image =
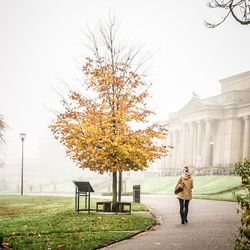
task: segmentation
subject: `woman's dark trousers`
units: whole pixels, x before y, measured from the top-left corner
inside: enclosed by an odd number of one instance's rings
[[[180,209],[181,223],[183,224],[188,222],[187,218],[188,212],[189,201],[191,200],[187,200],[179,199]]]

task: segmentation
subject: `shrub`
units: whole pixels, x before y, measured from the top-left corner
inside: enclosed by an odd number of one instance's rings
[[[235,250],[249,250],[250,248],[250,166],[249,161],[245,159],[243,162],[239,162],[235,164],[235,169],[237,174],[241,177],[243,192],[239,194],[235,195],[237,199],[238,204],[241,206],[238,210],[237,208],[237,213],[240,214],[241,218],[241,225],[239,228],[239,235],[235,235]]]

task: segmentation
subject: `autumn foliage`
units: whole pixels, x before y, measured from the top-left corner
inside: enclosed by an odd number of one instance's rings
[[[130,71],[126,71],[126,65],[121,64],[116,66],[113,71],[111,65],[103,64],[101,68],[99,63],[87,58],[83,71],[89,80],[86,84],[88,88],[95,90],[98,95],[96,98],[89,99],[76,92],[71,92],[69,96],[70,102],[62,101],[65,108],[65,113],[58,115],[57,120],[50,126],[56,138],[59,138],[61,143],[65,145],[67,150],[67,154],[82,168],[87,168],[100,173],[106,172],[136,170],[144,170],[148,165],[148,163],[159,157],[165,152],[165,148],[154,141],[154,139],[161,139],[165,136],[165,131],[163,127],[156,123],[143,129],[133,130],[130,125],[131,121],[142,122],[146,122],[146,119],[152,112],[146,109],[144,100],[148,95],[147,89],[141,92],[138,92],[141,87],[145,85],[137,74]]]
[[[143,81],[142,76],[132,69],[132,62],[130,53],[127,58],[118,56],[122,53],[114,48],[113,24],[111,24],[108,29],[110,37],[104,37],[107,41],[107,48],[108,58],[104,56],[99,56],[98,45],[94,44],[97,52],[93,53],[93,57],[87,57],[82,68],[83,73],[86,80],[83,85],[84,93],[91,91],[91,98],[77,91],[70,91],[68,100],[61,100],[65,111],[57,115],[57,119],[50,125],[55,137],[66,147],[67,155],[81,168],[86,168],[101,173],[108,172],[113,173],[132,170],[143,170],[149,166],[149,164],[166,153],[166,148],[161,144],[161,140],[166,136],[166,131],[164,127],[158,123],[148,124],[148,117],[154,113],[147,108],[146,101],[149,96],[148,85]]]

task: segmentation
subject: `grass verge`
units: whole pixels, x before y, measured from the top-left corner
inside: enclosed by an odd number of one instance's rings
[[[148,210],[145,206],[137,204],[132,204],[132,211],[138,211],[131,214],[133,215],[101,214],[93,212],[89,214],[82,212],[78,214],[74,210],[74,199],[69,197],[17,196],[0,196],[0,234],[3,238],[4,246],[15,249],[70,249],[96,249],[109,244],[131,236],[150,227],[154,222],[154,218],[147,213],[139,211]],[[96,200],[92,199],[91,205],[94,209]]]

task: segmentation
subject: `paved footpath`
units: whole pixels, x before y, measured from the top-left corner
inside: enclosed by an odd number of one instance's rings
[[[229,202],[202,200],[191,200],[189,207],[189,213],[188,217],[189,223],[184,225],[180,225],[179,206],[178,201],[174,195],[148,196],[141,196],[141,202],[150,206],[153,212],[158,218],[160,222],[160,225],[156,226],[155,229],[135,236],[130,239],[119,242],[104,248],[106,250],[152,250],[156,249],[163,250],[173,250],[177,249],[188,250],[212,250],[216,249],[221,250],[233,249],[233,244],[232,240],[235,233],[237,234],[238,228],[240,224],[240,218],[236,211],[238,204],[234,202]]]

